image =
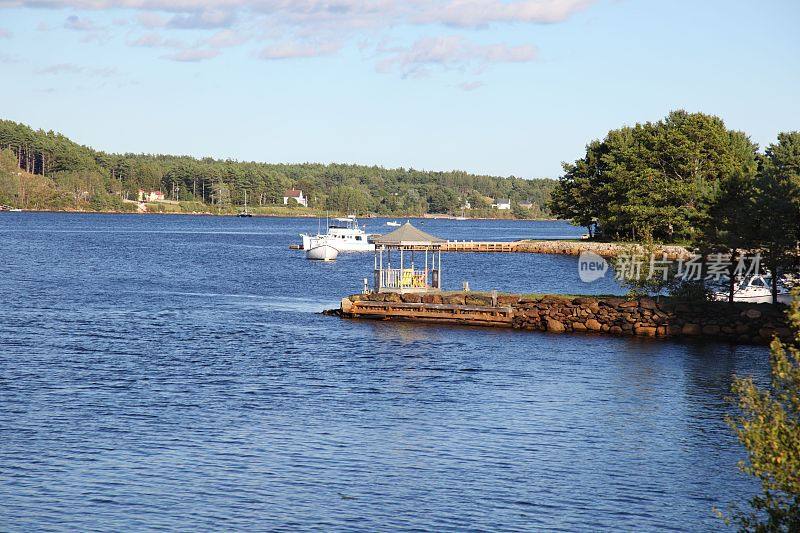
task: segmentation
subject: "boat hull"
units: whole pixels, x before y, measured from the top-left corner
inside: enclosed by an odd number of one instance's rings
[[[335,248],[326,244],[317,244],[306,250],[306,258],[310,260],[327,261],[334,261],[338,256],[339,251]]]

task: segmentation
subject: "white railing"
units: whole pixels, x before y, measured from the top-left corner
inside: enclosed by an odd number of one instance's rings
[[[398,289],[409,288],[425,288],[429,287],[428,278],[428,270],[419,270],[408,268],[406,269],[383,269],[379,271],[380,281],[380,288],[387,288]]]

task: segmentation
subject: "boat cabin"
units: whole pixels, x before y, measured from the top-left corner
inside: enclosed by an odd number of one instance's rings
[[[413,226],[409,221],[388,234],[375,238],[374,271],[374,291],[379,292],[393,292],[404,293],[441,291],[441,247],[446,241],[422,231]]]

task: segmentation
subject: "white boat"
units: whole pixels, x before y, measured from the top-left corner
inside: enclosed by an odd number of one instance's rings
[[[332,218],[333,223],[328,225],[328,229],[326,234],[318,234],[314,236],[306,234],[300,234],[304,250],[310,250],[313,246],[312,240],[325,238],[325,244],[333,247],[340,252],[361,252],[374,251],[375,247],[369,240],[363,226],[359,226],[355,217]]]
[[[310,239],[309,244],[309,248],[306,249],[306,258],[310,260],[333,261],[338,257],[339,250],[327,243],[327,238],[317,238],[315,237]]]
[[[399,222],[395,221],[386,222],[386,225],[392,227],[400,227],[401,225]]]
[[[756,276],[748,276],[734,284],[734,293],[733,298],[735,302],[766,303],[772,303],[771,277],[758,275]],[[789,290],[779,281],[777,299],[779,303],[783,303],[788,305],[791,301],[791,295]],[[724,288],[713,293],[713,299],[717,301],[728,301],[730,291]]]

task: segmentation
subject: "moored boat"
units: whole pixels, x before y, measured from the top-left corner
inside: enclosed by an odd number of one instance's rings
[[[746,277],[738,281],[734,285],[734,291],[733,298],[734,302],[765,303],[772,303],[771,277],[767,276],[756,275]],[[778,286],[777,302],[789,305],[791,301],[791,294],[781,281],[779,281]],[[725,289],[721,289],[713,292],[713,299],[717,301],[727,301],[729,298],[729,291]]]
[[[339,250],[327,243],[327,239],[321,238],[312,238],[309,243],[309,248],[306,249],[306,258],[310,260],[331,261],[335,260],[338,256]]]
[[[359,226],[355,217],[346,217],[334,218],[332,223],[328,225],[328,229],[326,234],[319,233],[315,236],[305,234],[301,234],[303,249],[310,250],[313,246],[312,241],[315,239],[324,239],[325,243],[333,247],[339,252],[361,252],[374,251],[375,247],[369,240],[363,226]]]

